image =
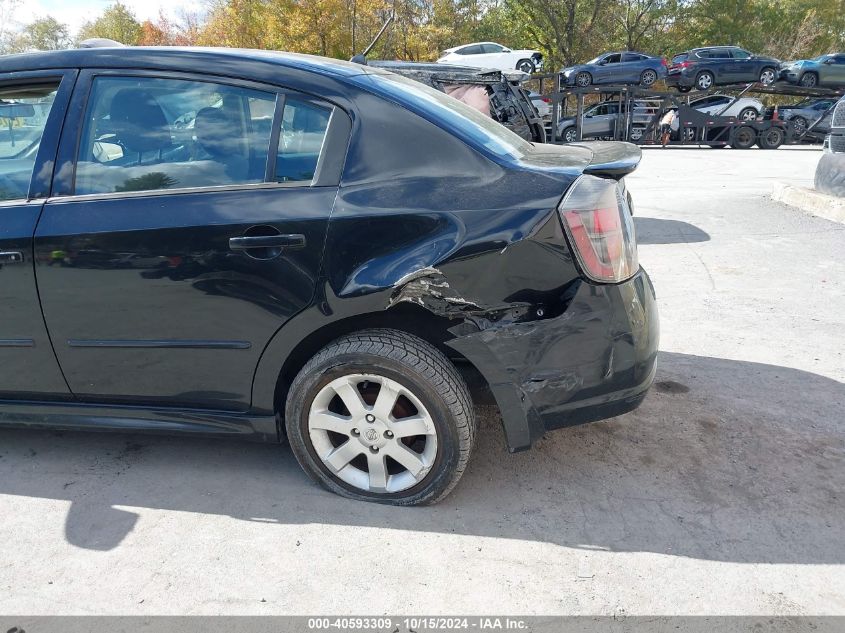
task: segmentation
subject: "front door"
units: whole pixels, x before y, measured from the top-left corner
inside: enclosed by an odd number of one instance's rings
[[[75,70],[0,75],[0,159],[0,287],[0,399],[50,400],[71,398],[68,387],[59,369],[42,316],[35,279],[32,242],[36,225],[48,193],[60,131],[75,77]]]
[[[349,130],[338,123],[346,115],[323,102],[233,80],[140,73],[83,72],[71,106],[85,111],[81,128],[68,126],[59,151],[58,195],[48,201],[35,235],[38,280],[45,317],[61,367],[73,393],[81,400],[241,411],[249,408],[252,376],[264,346],[285,321],[309,304],[313,297],[327,224],[335,198],[339,173],[323,172],[320,156],[326,137]],[[58,263],[50,254],[63,253]]]

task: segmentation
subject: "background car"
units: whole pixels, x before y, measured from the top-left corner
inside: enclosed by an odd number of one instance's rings
[[[443,92],[449,93],[451,87],[473,85],[483,87],[486,92],[489,106],[489,116],[528,141],[544,143],[546,139],[542,120],[526,90],[522,86],[522,80],[527,76],[520,72],[513,71],[509,73],[494,69],[480,69],[472,67],[420,62],[408,62],[375,60],[366,62],[368,66],[379,67],[420,82]]]
[[[531,91],[533,92],[529,92],[529,97],[531,101],[541,118],[547,118],[551,116],[551,112],[552,102],[550,97]]]
[[[667,70],[667,63],[665,59],[633,51],[607,53],[600,55],[586,63],[565,68],[561,72],[561,84],[584,87],[594,84],[629,83],[636,83],[645,86],[650,86],[660,79],[665,78]]]
[[[781,62],[777,59],[757,55],[735,46],[717,46],[692,49],[674,56],[668,69],[667,84],[685,92],[693,88],[700,90],[708,90],[714,86],[741,83],[759,82],[765,85],[770,85],[778,79]]]
[[[732,116],[746,121],[755,120],[761,117],[764,110],[763,103],[757,99],[746,97],[735,98],[725,95],[715,94],[691,100],[689,106],[704,113],[722,116]]]
[[[624,118],[625,110],[623,106],[621,117],[619,101],[607,100],[584,109],[581,128],[582,139],[614,138],[617,125],[621,126],[625,124]],[[640,140],[652,116],[651,109],[645,101],[639,101],[634,104],[632,115],[632,125],[628,141],[636,142]],[[567,117],[559,120],[557,138],[567,143],[575,142],[577,138],[576,117]]]
[[[819,56],[813,59],[785,62],[781,65],[780,78],[792,84],[798,84],[805,87],[830,86],[834,87],[845,86],[845,53],[833,53]]]
[[[534,72],[542,66],[543,55],[538,51],[522,49],[514,50],[494,42],[482,42],[464,45],[444,50],[437,62],[441,63],[451,63],[480,68],[490,68],[506,71],[515,69],[530,74]]]
[[[810,98],[793,105],[778,106],[780,118],[792,122],[796,134],[803,135],[809,126],[813,126],[813,132],[818,135],[823,135],[829,133],[832,114],[832,108],[836,102],[836,98]]]

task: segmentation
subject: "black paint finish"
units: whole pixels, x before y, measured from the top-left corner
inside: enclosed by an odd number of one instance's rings
[[[583,280],[569,248],[555,207],[582,172],[616,179],[636,168],[640,150],[624,144],[522,145],[511,156],[498,155],[421,101],[406,98],[378,80],[381,70],[307,56],[215,49],[129,49],[92,49],[0,58],[0,83],[13,72],[39,72],[71,78],[44,141],[44,160],[31,185],[32,202],[4,206],[0,250],[24,251],[28,262],[0,268],[0,340],[33,340],[31,348],[0,344],[0,360],[9,359],[18,369],[0,369],[0,399],[27,401],[0,406],[0,423],[50,426],[208,433],[277,440],[276,412],[291,375],[331,337],[361,326],[409,328],[472,362],[491,385],[502,410],[510,449],[526,448],[547,429],[615,413],[635,405],[651,382],[658,335],[653,290],[644,271],[621,285],[595,285]],[[311,186],[277,184],[86,196],[73,196],[74,160],[90,81],[99,73],[206,77],[213,81],[252,82],[281,93],[302,92],[336,107],[324,149],[324,167]],[[74,401],[60,406],[43,404],[56,397]],[[273,235],[273,244],[248,240]]]

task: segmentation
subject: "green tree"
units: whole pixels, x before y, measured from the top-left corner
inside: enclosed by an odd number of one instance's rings
[[[20,52],[34,50],[48,51],[68,48],[72,42],[67,25],[61,23],[52,16],[48,16],[34,20],[23,28],[14,39],[10,48],[12,52]]]
[[[126,45],[138,45],[142,35],[142,27],[133,12],[125,5],[118,1],[104,10],[102,14],[92,22],[88,22],[82,26],[78,35],[79,40],[91,38],[106,38],[114,40]]]

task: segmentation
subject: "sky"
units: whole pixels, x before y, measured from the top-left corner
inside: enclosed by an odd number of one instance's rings
[[[37,18],[51,15],[61,22],[68,24],[72,35],[84,22],[94,19],[107,7],[113,4],[114,0],[23,0],[17,7],[12,17],[14,22],[19,25],[28,23]],[[203,0],[121,0],[124,5],[131,9],[139,20],[154,19],[158,16],[160,9],[164,9],[167,15],[173,16],[178,9],[182,8],[192,12],[201,12],[206,4]]]

